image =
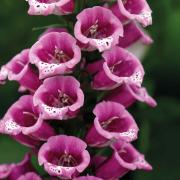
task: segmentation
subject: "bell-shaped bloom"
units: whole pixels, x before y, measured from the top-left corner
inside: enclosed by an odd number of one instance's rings
[[[103,179],[93,176],[83,176],[75,178],[72,180],[101,180]]]
[[[152,107],[155,107],[157,104],[155,100],[149,95],[146,89],[147,88],[139,87],[134,85],[130,85],[124,84],[123,85],[109,92],[109,93],[105,98],[105,100],[116,102],[121,104],[127,108],[133,104],[136,101],[144,102],[145,103]]]
[[[125,48],[127,48],[134,44],[138,42],[140,42],[145,45],[148,45],[152,43],[153,41],[150,36],[143,31],[140,26],[136,25],[138,24],[134,22],[130,22],[130,23],[124,25],[124,36],[121,38],[119,38],[119,42],[118,46]]]
[[[72,136],[60,135],[58,136],[54,136],[48,139],[47,143],[46,143],[40,148],[38,156],[39,163],[40,165],[44,165],[45,170],[52,176],[57,176],[62,179],[71,179],[77,176],[77,175],[85,170],[89,164],[90,160],[90,156],[87,150],[86,149],[87,146],[85,142],[84,142],[80,139]]]
[[[35,106],[38,106],[42,119],[50,119],[63,120],[75,117],[79,111],[79,109],[83,106],[84,102],[84,95],[81,89],[80,88],[80,84],[74,77],[68,76],[55,76],[57,77],[52,77],[45,80],[35,93],[34,96],[34,102]]]
[[[33,172],[29,172],[25,174],[20,176],[17,180],[42,180],[40,177],[40,176]]]
[[[31,158],[30,154],[26,154],[24,158],[21,162],[16,164],[14,163],[10,164],[6,164],[0,165],[0,179],[4,180],[5,179],[12,180],[16,180],[22,175],[27,173],[28,172],[34,172],[34,169],[31,163],[30,157]],[[34,179],[37,180],[39,179]]]
[[[29,4],[29,8],[28,13],[30,15],[41,15],[45,16],[53,14],[58,15],[63,15],[72,13],[74,10],[74,0],[27,0]]]
[[[72,71],[75,66],[75,65],[79,63],[81,58],[81,53],[80,49],[76,44],[76,40],[69,34],[65,32],[60,33],[58,32],[49,32],[51,33],[47,33],[40,38],[32,47],[30,51],[30,55],[31,63],[36,65],[39,70],[39,75],[40,79],[41,79],[56,75],[64,74],[72,72]]]
[[[106,146],[115,141],[119,139],[129,142],[134,140],[137,138],[138,128],[135,121],[131,115],[128,112],[121,104],[109,101],[106,102],[104,101],[96,105],[95,109],[93,111],[94,115],[96,116],[94,120],[94,125],[92,126],[87,134],[86,139],[87,144],[91,146]]]
[[[145,55],[148,48],[148,44],[149,46],[153,41],[149,35],[143,31],[141,27],[136,23],[135,22],[131,22],[129,23],[124,25],[124,35],[123,37],[119,39],[119,43],[118,46],[125,48],[133,54],[139,59],[142,60]]]
[[[33,92],[39,87],[41,83],[38,77],[38,75],[29,63],[29,49],[25,49],[27,50],[24,50],[9,61],[6,65],[2,66],[1,70],[0,71],[0,80],[1,84],[7,80],[7,79],[11,81],[17,81],[20,85],[29,90]]]
[[[76,37],[82,44],[83,49],[90,51],[97,49],[101,52],[111,48],[117,44],[118,44],[118,40],[120,36],[123,36],[123,27],[121,23],[117,17],[109,10],[105,8],[97,6],[95,7],[86,9],[81,12],[77,17],[77,21],[75,25],[74,32]]]
[[[115,4],[110,8],[115,15],[123,22],[125,23],[126,22],[129,20],[136,20],[140,23],[145,27],[152,24],[152,11],[149,6],[146,0],[117,0],[117,3]]]
[[[137,86],[141,86],[143,79],[144,75],[144,71],[143,66],[142,66],[140,61],[131,53],[124,49],[116,46],[110,50],[107,51],[103,53],[104,62],[99,64],[99,70],[95,75],[92,84],[93,89],[106,90],[113,89],[119,86],[124,83],[131,84],[136,84]],[[92,64],[89,70],[93,69],[93,65]],[[102,64],[102,67],[100,67],[101,65]]]
[[[29,95],[26,95],[21,97],[18,101],[11,106],[3,118],[0,122],[0,132],[3,133],[13,136],[16,139],[23,143],[23,139],[25,141],[24,144],[31,146],[38,144],[38,141],[43,141],[47,140],[50,136],[55,135],[55,133],[52,127],[47,124],[47,122],[44,122],[42,118],[39,117],[38,109],[34,107],[33,102],[33,96]]]
[[[141,169],[149,171],[153,169],[152,168],[151,165],[147,162],[146,161],[143,154],[139,153],[130,143],[123,142],[125,141],[119,141],[114,144],[113,144],[112,148],[114,149],[112,156],[99,167],[96,172],[96,176],[100,177],[105,180],[121,178],[124,175],[131,170]]]

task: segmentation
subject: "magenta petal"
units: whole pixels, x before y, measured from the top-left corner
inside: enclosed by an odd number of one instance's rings
[[[20,139],[18,138],[26,139],[31,141],[31,137],[38,141],[41,140],[47,140],[50,136],[55,135],[53,128],[52,128],[45,122],[39,117],[39,114],[33,104],[33,96],[29,95],[26,95],[21,97],[18,101],[11,106],[7,112],[4,117],[0,122],[0,132],[14,136],[15,139]],[[24,136],[31,136],[26,138]]]
[[[103,69],[100,69],[98,73],[95,75],[93,80],[92,85],[94,89],[105,90],[113,89],[123,84],[123,83],[130,84],[136,84],[137,86],[141,86],[143,79],[144,75],[144,71],[143,66],[142,66],[140,61],[131,53],[124,49],[116,46],[110,50],[107,51],[103,53],[104,62],[103,65]]]
[[[60,33],[58,32],[49,32],[42,36],[32,47],[30,51],[30,55],[31,63],[35,64],[37,67],[39,71],[39,75],[40,79],[42,79],[56,75],[65,74],[72,72],[73,68],[80,62],[81,57],[81,53],[80,49],[76,44],[76,40],[69,34],[65,32]]]
[[[105,102],[105,101],[96,105],[95,109],[93,111],[96,117],[94,121],[94,124],[89,131],[86,137],[86,142],[91,146],[105,146],[109,143],[116,140],[120,139],[129,142],[134,140],[137,138],[138,128],[135,121],[132,116],[128,113],[122,105],[117,103],[111,102]]]
[[[102,59],[103,60],[98,60],[93,63],[88,64],[86,69],[88,73],[93,75],[94,74],[101,70],[103,67],[104,60]]]
[[[146,0],[138,0],[140,1],[132,0],[125,0],[127,1],[122,0],[118,0],[119,12],[121,15],[119,16],[123,16],[127,18],[128,19],[132,20],[136,20],[142,24],[143,26],[147,26],[152,24],[152,15],[151,17],[152,12]]]
[[[29,136],[25,135],[21,133],[21,134],[11,136],[12,138],[21,144],[31,148],[34,148],[39,146],[43,143],[35,138],[33,138]]]
[[[11,81],[17,81],[20,85],[29,90],[33,92],[39,87],[41,83],[38,77],[38,76],[31,66],[29,64],[29,49],[25,49],[27,50],[24,50],[13,58],[5,65],[1,68],[0,73],[0,83],[3,83],[7,79]]]
[[[38,0],[28,0],[29,6],[28,14],[31,15],[42,15],[46,16],[51,14],[60,15],[69,14],[73,12],[74,8],[74,0],[43,0],[44,1]]]
[[[12,170],[12,168],[16,165],[12,164],[8,164],[10,165],[5,164],[1,164],[0,167],[0,179],[6,179],[10,174]]]
[[[119,103],[125,106],[125,107],[129,107],[130,106],[137,100],[141,102],[143,102],[147,104],[152,107],[155,107],[157,104],[155,100],[150,96],[145,88],[136,86],[135,85],[131,85],[123,84],[123,85],[115,89],[110,92],[109,93],[105,98],[105,100],[107,100]]]
[[[125,25],[124,26],[124,35],[123,37],[119,39],[119,43],[118,46],[125,48],[129,47],[135,43],[140,42],[144,44],[144,45],[148,45],[152,43],[153,41],[149,35],[145,34],[145,33],[136,23],[132,22],[129,23]]]
[[[110,90],[115,88],[119,86],[120,85],[110,79],[105,72],[103,68],[102,70],[101,70],[96,74],[95,75],[93,79],[92,84],[91,84],[93,89],[100,90]],[[104,66],[105,61],[103,64]]]
[[[84,9],[81,13],[77,15],[77,21],[75,25],[74,32],[76,37],[80,42],[82,44],[83,48],[89,51],[91,51],[97,49],[101,52],[111,48],[117,44],[118,42],[118,38],[123,35],[123,28],[121,22],[113,15],[111,11],[107,9],[102,7],[96,6],[96,7]]]
[[[52,176],[57,176],[63,179],[70,179],[76,176],[80,173],[84,171],[87,166],[89,165],[90,159],[89,153],[85,150],[87,146],[83,141],[78,138],[72,136],[58,135],[60,136],[55,136],[48,139],[47,143],[44,144],[40,149],[38,156],[39,163],[40,165],[44,165],[45,170]]]
[[[112,147],[114,150],[114,152],[110,158],[103,164],[97,169],[96,174],[97,176],[102,178],[106,180],[119,178],[126,174],[128,171],[133,170],[139,169],[148,170],[148,171],[153,169],[152,168],[150,164],[146,162],[143,155],[136,150],[131,144],[119,140],[119,141],[115,143]]]
[[[75,178],[72,180],[101,180],[103,179],[93,176],[83,176]]]

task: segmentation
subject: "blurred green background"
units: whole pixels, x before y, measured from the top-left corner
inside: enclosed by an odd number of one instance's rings
[[[143,180],[159,180],[160,178],[164,180],[180,180],[180,95],[180,27],[180,0],[162,0],[160,1],[148,0],[153,10],[153,17],[154,23],[148,30],[152,36],[155,42],[152,46],[143,62],[146,72],[145,82],[150,92],[158,100],[158,106],[156,109],[152,109],[139,103],[138,111],[135,115],[140,127],[139,140],[136,142],[141,152],[145,153],[148,161],[153,165],[154,169],[152,172],[148,173],[139,171],[131,174],[122,179]],[[28,7],[26,1],[12,0],[1,0],[0,11],[0,65],[4,64],[12,57],[23,49],[31,46],[36,40],[41,31],[32,31],[32,27],[39,27],[58,23],[60,18],[55,16],[41,17],[31,17],[27,15],[27,11]],[[27,150],[26,148],[18,144],[6,136],[0,135],[0,163],[6,163],[22,159],[23,155]],[[11,104],[18,98],[17,88],[17,84],[12,82],[0,88],[0,119]]]

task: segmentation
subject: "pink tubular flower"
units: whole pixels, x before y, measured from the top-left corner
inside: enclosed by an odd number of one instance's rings
[[[115,141],[119,139],[129,142],[134,140],[137,138],[138,128],[133,118],[125,109],[121,104],[113,102],[108,101],[106,102],[102,102],[96,105],[95,109],[93,111],[96,117],[94,121],[94,124],[90,129],[86,137],[86,141],[88,145],[93,146],[105,146],[112,142],[113,141]]]
[[[83,176],[75,178],[72,180],[101,180],[103,179],[93,176]]]
[[[72,13],[74,9],[74,0],[27,0],[30,6],[28,12],[29,15],[42,15],[46,16],[52,14],[59,15],[63,15]]]
[[[149,95],[146,89],[147,88],[139,87],[134,85],[130,85],[124,84],[123,85],[115,89],[110,92],[109,93],[105,98],[105,100],[107,100],[119,103],[125,106],[126,108],[130,106],[137,100],[141,102],[143,102],[147,104],[152,107],[155,107],[157,104],[155,100]]]
[[[29,49],[25,49],[27,50],[23,50],[20,54],[16,55],[13,59],[1,68],[0,73],[0,80],[1,84],[7,80],[5,79],[16,81],[22,86],[27,89],[31,91],[35,91],[39,86],[41,83],[36,73],[29,64]]]
[[[77,21],[75,25],[74,31],[76,38],[84,45],[82,45],[84,49],[91,51],[97,49],[101,52],[105,50],[109,49],[116,45],[120,36],[123,36],[123,28],[121,23],[115,15],[113,15],[111,11],[107,9],[102,7],[97,6],[95,7],[86,9],[81,12],[77,17]]]
[[[152,43],[153,41],[149,35],[145,34],[145,33],[136,23],[132,22],[129,23],[125,25],[124,26],[124,35],[123,37],[119,39],[119,42],[118,46],[125,48],[127,48],[134,44],[138,42],[140,42],[145,45],[148,45]]]
[[[87,146],[85,142],[84,142],[80,139],[72,136],[58,135],[60,136],[55,136],[48,139],[47,143],[46,143],[40,148],[38,156],[39,163],[40,165],[44,165],[45,170],[52,176],[57,176],[63,179],[69,179],[73,178],[79,174],[80,173],[84,171],[89,164],[90,160],[90,156],[87,150],[85,150]]]
[[[124,83],[131,84],[136,84],[137,86],[141,86],[143,80],[144,74],[144,70],[139,60],[131,53],[126,50],[119,47],[115,47],[103,53],[104,62],[98,73],[95,76],[92,83],[92,87],[95,89],[104,90],[114,89],[114,88],[119,86]],[[91,68],[92,70],[92,65]]]
[[[26,154],[24,158],[20,163],[16,164],[15,163],[11,164],[7,165],[9,164],[0,165],[0,179],[16,180],[22,175],[28,172],[33,172],[34,170],[34,169],[31,163],[30,158],[30,154]]]
[[[79,109],[83,106],[84,102],[84,95],[81,89],[80,88],[80,84],[74,77],[68,76],[56,76],[58,77],[54,77],[46,79],[36,92],[34,96],[34,102],[35,106],[38,106],[39,110],[41,113],[41,117],[44,119],[51,119],[64,120],[66,119],[75,117],[79,111]]]
[[[124,25],[124,35],[123,37],[119,39],[119,43],[118,46],[125,48],[128,50],[133,54],[139,59],[140,59],[141,61],[144,56],[148,47],[147,45],[150,45],[153,41],[149,35],[145,33],[142,29],[137,23],[131,22],[129,23]]]
[[[69,34],[65,32],[60,33],[56,32],[49,32],[51,33],[47,33],[40,38],[32,47],[30,51],[30,55],[31,63],[36,65],[39,70],[39,75],[40,79],[46,78],[51,76],[63,74],[72,72],[72,71],[75,66],[75,65],[79,63],[81,58],[81,53],[80,49],[76,44],[76,40]]]
[[[55,135],[55,133],[53,129],[45,122],[39,117],[39,114],[37,110],[33,105],[33,96],[29,95],[26,95],[21,97],[18,101],[11,106],[7,112],[4,117],[0,122],[0,132],[3,133],[8,134],[12,136],[17,140],[24,144],[31,146],[38,144],[38,141],[42,141],[47,140],[50,136]]]
[[[118,141],[111,147],[114,149],[114,153],[112,155],[102,166],[98,168],[96,172],[96,176],[100,177],[105,180],[114,179],[120,178],[121,177],[131,170],[141,169],[149,171],[153,169],[152,168],[151,165],[146,162],[144,158],[144,155],[140,154],[132,145],[123,141]]]
[[[115,15],[122,21],[125,22],[129,20],[136,20],[142,24],[145,27],[152,24],[152,15],[151,17],[152,12],[146,0],[137,0],[139,1],[133,0],[116,0],[119,1],[110,8]]]
[[[25,174],[20,176],[17,180],[42,180],[40,177],[40,176],[33,172],[29,172]]]

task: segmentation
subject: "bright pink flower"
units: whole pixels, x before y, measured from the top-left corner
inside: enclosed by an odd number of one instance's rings
[[[50,136],[55,135],[55,133],[53,129],[45,122],[39,117],[39,114],[36,108],[34,107],[33,102],[33,96],[29,95],[26,95],[21,97],[18,101],[11,106],[3,118],[0,122],[0,132],[3,133],[13,136],[14,138],[18,140],[19,139],[24,139],[25,140],[24,144],[31,146],[38,144],[38,141],[43,141],[47,140]],[[23,140],[22,140],[22,144],[23,142]]]
[[[103,179],[93,176],[83,176],[75,178],[72,180],[101,180]]]
[[[87,146],[85,142],[84,142],[80,139],[72,136],[58,135],[60,136],[55,136],[48,139],[47,143],[46,143],[40,148],[38,156],[39,163],[40,165],[44,165],[45,170],[52,176],[57,176],[63,179],[69,179],[73,178],[86,169],[89,164],[90,160],[90,156],[87,150],[85,150]]]
[[[126,108],[130,106],[137,100],[141,102],[143,102],[147,104],[152,107],[155,107],[157,104],[155,100],[149,95],[146,89],[147,88],[139,87],[134,85],[130,85],[124,84],[123,85],[115,89],[110,92],[109,93],[105,98],[105,100],[113,101],[121,104],[125,106]]]
[[[38,105],[39,110],[41,113],[41,117],[44,119],[52,119],[63,120],[75,117],[79,111],[79,109],[83,106],[84,102],[84,95],[81,89],[80,88],[80,84],[74,77],[68,76],[56,76],[58,77],[54,77],[46,79],[36,92],[34,96],[34,103],[37,107]]]
[[[122,105],[118,103],[107,101],[106,103],[105,101],[96,105],[95,110],[94,108],[93,112],[96,117],[94,121],[94,124],[90,129],[86,137],[86,141],[88,145],[93,146],[104,146],[108,145],[114,141],[115,141],[119,139],[129,142],[134,140],[137,138],[138,128],[135,121],[132,116],[128,113]]]
[[[29,15],[42,15],[46,16],[52,14],[59,15],[63,15],[72,13],[74,10],[74,0],[27,0],[30,6],[28,12]]]
[[[81,53],[80,49],[76,44],[76,40],[69,34],[65,32],[60,33],[56,32],[49,32],[51,33],[47,33],[40,38],[32,47],[30,51],[30,55],[31,63],[35,64],[39,70],[39,75],[40,79],[41,79],[56,75],[64,74],[72,72],[73,68],[80,62],[81,57]]]
[[[95,7],[86,9],[81,12],[77,17],[77,21],[75,25],[74,32],[77,39],[83,44],[82,47],[87,50],[91,51],[97,49],[101,52],[105,50],[109,49],[116,45],[120,36],[123,36],[123,28],[121,23],[118,19],[118,18],[113,15],[111,11],[107,9],[102,7],[97,6]]]
[[[119,43],[118,46],[125,48],[127,48],[134,44],[138,42],[140,42],[145,45],[148,45],[152,43],[153,41],[150,36],[145,33],[136,23],[132,22],[129,23],[125,25],[124,26],[124,35],[123,37],[119,39]]]
[[[149,35],[145,33],[141,27],[136,23],[132,22],[129,23],[124,25],[124,35],[123,37],[119,39],[119,43],[118,46],[125,48],[133,54],[139,59],[142,60],[146,53],[146,51],[148,47],[147,45],[150,45],[153,41]]]
[[[99,71],[95,74],[92,84],[93,89],[106,90],[113,89],[123,84],[123,83],[132,84],[136,84],[137,86],[141,86],[143,80],[144,74],[144,70],[142,66],[140,61],[131,53],[126,50],[119,47],[115,47],[103,53],[104,62],[102,64],[102,59],[100,62],[98,66],[99,67]],[[91,71],[94,67],[96,72],[97,70],[97,66],[92,64],[90,68],[89,66],[89,71]]]
[[[143,26],[147,26],[152,24],[152,15],[151,17],[152,12],[146,0],[117,0],[117,3],[115,4],[110,8],[112,11],[121,21],[126,22],[129,20],[136,20],[142,24]]]
[[[105,180],[114,179],[120,178],[121,177],[127,173],[128,171],[133,170],[139,169],[148,170],[146,171],[152,170],[152,168],[150,164],[146,162],[143,155],[136,150],[132,145],[123,141],[117,141],[112,147],[114,150],[114,152],[110,158],[101,165],[102,166],[98,168],[96,172],[96,176],[100,177]]]
[[[20,163],[16,164],[15,163],[9,164],[0,165],[0,179],[17,180],[22,175],[27,173],[28,172],[33,172],[34,170],[34,169],[31,163],[30,159],[30,155],[28,154],[26,154],[24,158]]]
[[[41,83],[38,77],[38,75],[29,64],[29,49],[25,49],[27,50],[24,50],[20,53],[17,55],[5,65],[3,66],[2,67],[0,71],[0,80],[1,84],[6,81],[6,79],[10,80],[11,81],[17,81],[20,85],[29,90],[34,92],[40,85]]]

